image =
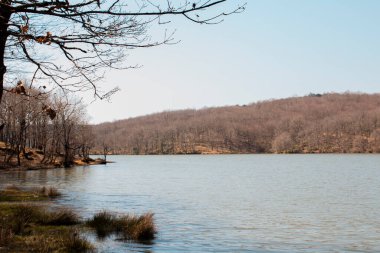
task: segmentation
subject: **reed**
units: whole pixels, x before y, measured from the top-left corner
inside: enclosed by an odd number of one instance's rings
[[[54,187],[50,187],[42,186],[44,187],[34,189],[34,193],[35,192],[40,195],[51,198],[55,198],[60,196],[62,195],[58,190],[58,189]]]
[[[153,217],[153,213],[147,213],[140,215],[126,215],[119,217],[116,221],[118,232],[122,234],[124,240],[145,241],[149,241],[154,239],[157,232]]]
[[[69,226],[76,225],[81,223],[79,216],[73,210],[66,208],[62,209],[60,209],[56,211],[52,212],[44,212],[44,216],[42,218],[39,222],[42,225],[63,226]]]
[[[117,230],[115,226],[115,222],[117,218],[116,215],[107,211],[102,211],[100,212],[95,214],[92,219],[89,220],[85,223],[90,227],[94,229],[95,229],[96,233],[99,238],[102,238],[106,237]]]
[[[107,236],[113,233],[121,235],[124,240],[131,240],[139,242],[142,241],[149,241],[154,239],[157,232],[153,217],[153,213],[148,213],[140,215],[127,215],[117,216],[114,214],[107,211],[102,211],[92,216],[94,217],[85,223],[90,227],[94,229],[99,237],[102,238]]]

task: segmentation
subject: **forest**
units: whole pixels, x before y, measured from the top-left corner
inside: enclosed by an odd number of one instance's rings
[[[11,164],[20,166],[23,160],[33,160],[38,153],[38,163],[70,167],[78,157],[83,160],[89,159],[89,154],[127,154],[136,155],[159,154],[231,154],[240,153],[244,154],[255,153],[380,153],[380,94],[335,93],[321,94],[310,94],[306,96],[264,101],[250,104],[209,108],[168,111],[139,117],[93,125],[88,123],[85,105],[77,97],[60,94],[45,93],[38,89],[29,89],[27,95],[23,95],[19,85],[4,94],[0,115],[0,158],[2,164]]]
[[[346,93],[342,94],[333,93],[321,94],[310,94],[306,96],[283,99],[263,101],[246,105],[240,105],[210,108],[205,108],[197,110],[191,109],[175,111],[167,111],[150,115],[94,125],[93,132],[95,138],[92,153],[123,154],[145,155],[150,154],[215,154],[256,153],[380,153],[380,94]]]
[[[6,88],[8,92],[4,94],[0,111],[0,156],[2,166],[11,165],[19,166],[28,161],[28,165],[34,163],[69,167],[73,164],[75,157],[88,158],[91,146],[90,142],[92,138],[91,127],[88,125],[85,106],[80,100],[72,95],[61,93],[45,93],[43,87],[36,89],[25,87],[24,83],[20,81],[15,88]]]

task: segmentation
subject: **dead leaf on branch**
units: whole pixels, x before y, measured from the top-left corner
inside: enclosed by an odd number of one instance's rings
[[[50,45],[51,44],[51,40],[52,34],[51,32],[47,32],[46,36],[40,36],[35,39],[38,43],[43,44],[45,44]]]
[[[26,90],[22,81],[18,81],[17,85],[15,85],[17,86],[13,88],[9,91],[16,94],[22,94],[26,95]]]
[[[46,113],[52,121],[53,119],[54,121],[54,119],[56,116],[56,111],[49,106],[45,105],[42,106],[42,111]]]
[[[28,32],[29,28],[29,26],[27,25],[23,26],[21,26],[20,30],[21,28],[21,33],[25,34],[26,33]]]

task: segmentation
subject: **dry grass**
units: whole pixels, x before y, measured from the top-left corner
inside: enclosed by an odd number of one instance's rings
[[[12,228],[12,231],[16,234],[24,234],[28,228],[29,228],[31,223],[34,223],[39,221],[44,218],[43,217],[43,210],[41,207],[33,205],[17,205],[13,207],[12,215],[10,215],[10,219],[8,219],[8,227]]]
[[[62,195],[58,190],[57,188],[53,187],[46,187],[44,186],[40,188],[35,188],[34,191],[35,192],[40,195],[47,197],[54,198],[58,197]]]
[[[11,207],[11,210],[8,215],[4,218],[2,222],[3,226],[11,229],[13,233],[19,235],[28,234],[32,226],[69,226],[76,225],[81,223],[79,216],[73,211],[69,209],[60,209],[57,211],[47,211],[45,207],[36,205],[26,204],[22,204],[20,205],[15,205]]]
[[[45,215],[41,223],[44,225],[63,226],[67,226],[76,225],[81,223],[79,216],[73,211],[73,210],[65,208],[67,209],[61,209],[57,211],[53,212],[46,212],[45,210]]]
[[[58,235],[56,232],[58,231],[52,231],[51,233],[47,233],[47,232],[29,236],[25,237],[23,242],[15,245],[16,248],[20,248],[23,246],[27,248],[29,253],[30,252],[48,253],[53,252],[69,252],[75,253],[79,252],[83,253],[88,252],[94,252],[94,246],[85,238],[79,235],[78,231],[72,229],[60,230]]]
[[[84,237],[76,229],[83,229],[81,220],[77,214],[72,210],[67,208],[63,209],[54,209],[47,205],[41,205],[29,203],[25,203],[25,201],[45,200],[49,198],[61,195],[56,188],[50,187],[46,187],[36,188],[31,191],[25,191],[14,185],[9,185],[0,190],[0,252],[43,252],[93,252],[95,247]]]
[[[157,232],[154,222],[153,216],[152,212],[140,215],[126,215],[122,216],[117,219],[117,223],[118,229],[122,235],[124,240],[145,241],[149,241],[154,239]]]
[[[35,234],[37,235],[24,236],[22,241],[20,242],[15,242],[11,247],[15,249],[26,248],[31,252],[38,252],[42,253],[55,252],[59,251],[57,249],[61,248],[61,240],[59,239],[55,236],[47,234]]]
[[[149,241],[154,239],[157,232],[154,222],[153,215],[152,213],[147,213],[139,216],[137,215],[130,215],[116,216],[116,215],[106,211],[103,211],[95,214],[93,218],[87,221],[87,225],[95,229],[96,232],[99,237],[102,238],[114,233],[121,235],[124,240],[133,240],[138,242],[143,241]]]
[[[36,188],[33,192],[20,190],[20,188],[14,185],[9,185],[0,192],[0,202],[3,201],[1,197],[7,202],[0,203],[0,253],[9,249],[15,252],[93,252],[94,248],[92,244],[81,235],[75,229],[83,229],[83,223],[78,215],[72,210],[67,208],[55,210],[48,206],[22,202],[17,203],[8,201],[23,201],[39,199],[40,200],[48,198],[40,195],[49,196],[58,196],[56,188],[49,187]],[[105,237],[113,233],[125,240],[139,242],[148,242],[156,237],[156,229],[152,213],[148,213],[141,215],[117,215],[107,211],[103,211],[94,215],[93,218],[86,222],[87,226],[94,228],[99,238]]]
[[[9,228],[5,228],[0,226],[0,247],[8,246],[12,241],[14,236],[14,235],[13,231]]]
[[[76,213],[69,209],[61,209],[53,211],[44,206],[28,204],[2,204],[0,207],[0,247],[4,247],[4,250],[12,249],[12,252],[26,252],[25,249],[28,249],[27,252],[92,252],[95,248],[87,240],[78,233],[74,228],[81,228],[73,225],[80,224],[80,219]]]
[[[61,196],[61,194],[56,188],[52,187],[46,187],[36,188],[29,190],[24,190],[19,187],[15,185],[9,185],[0,190],[0,202],[8,202],[31,201],[37,201],[46,200],[50,198],[55,198]]]
[[[100,212],[95,214],[92,219],[88,220],[86,223],[89,227],[94,228],[98,237],[102,238],[106,237],[112,233],[116,231],[115,225],[116,215],[111,213],[107,211],[102,211]]]
[[[74,231],[63,237],[63,244],[66,251],[67,252],[74,252],[72,253],[79,252],[94,252],[95,249],[93,245],[87,240],[83,237],[78,234],[78,232]]]

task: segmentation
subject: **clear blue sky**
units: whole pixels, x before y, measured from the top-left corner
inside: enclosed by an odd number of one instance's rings
[[[92,123],[110,121],[167,110],[240,104],[244,104],[274,98],[279,98],[316,93],[353,91],[357,92],[376,93],[380,91],[380,0],[247,0],[247,8],[244,13],[227,17],[223,23],[215,26],[197,25],[181,19],[175,19],[168,28],[177,28],[176,38],[182,41],[179,44],[131,51],[128,60],[130,64],[140,64],[144,66],[138,70],[110,71],[104,81],[106,87],[119,86],[122,90],[112,97],[111,102],[97,101],[91,104],[88,108]],[[230,9],[238,0],[230,0],[222,9]],[[153,33],[160,34],[160,30]]]

